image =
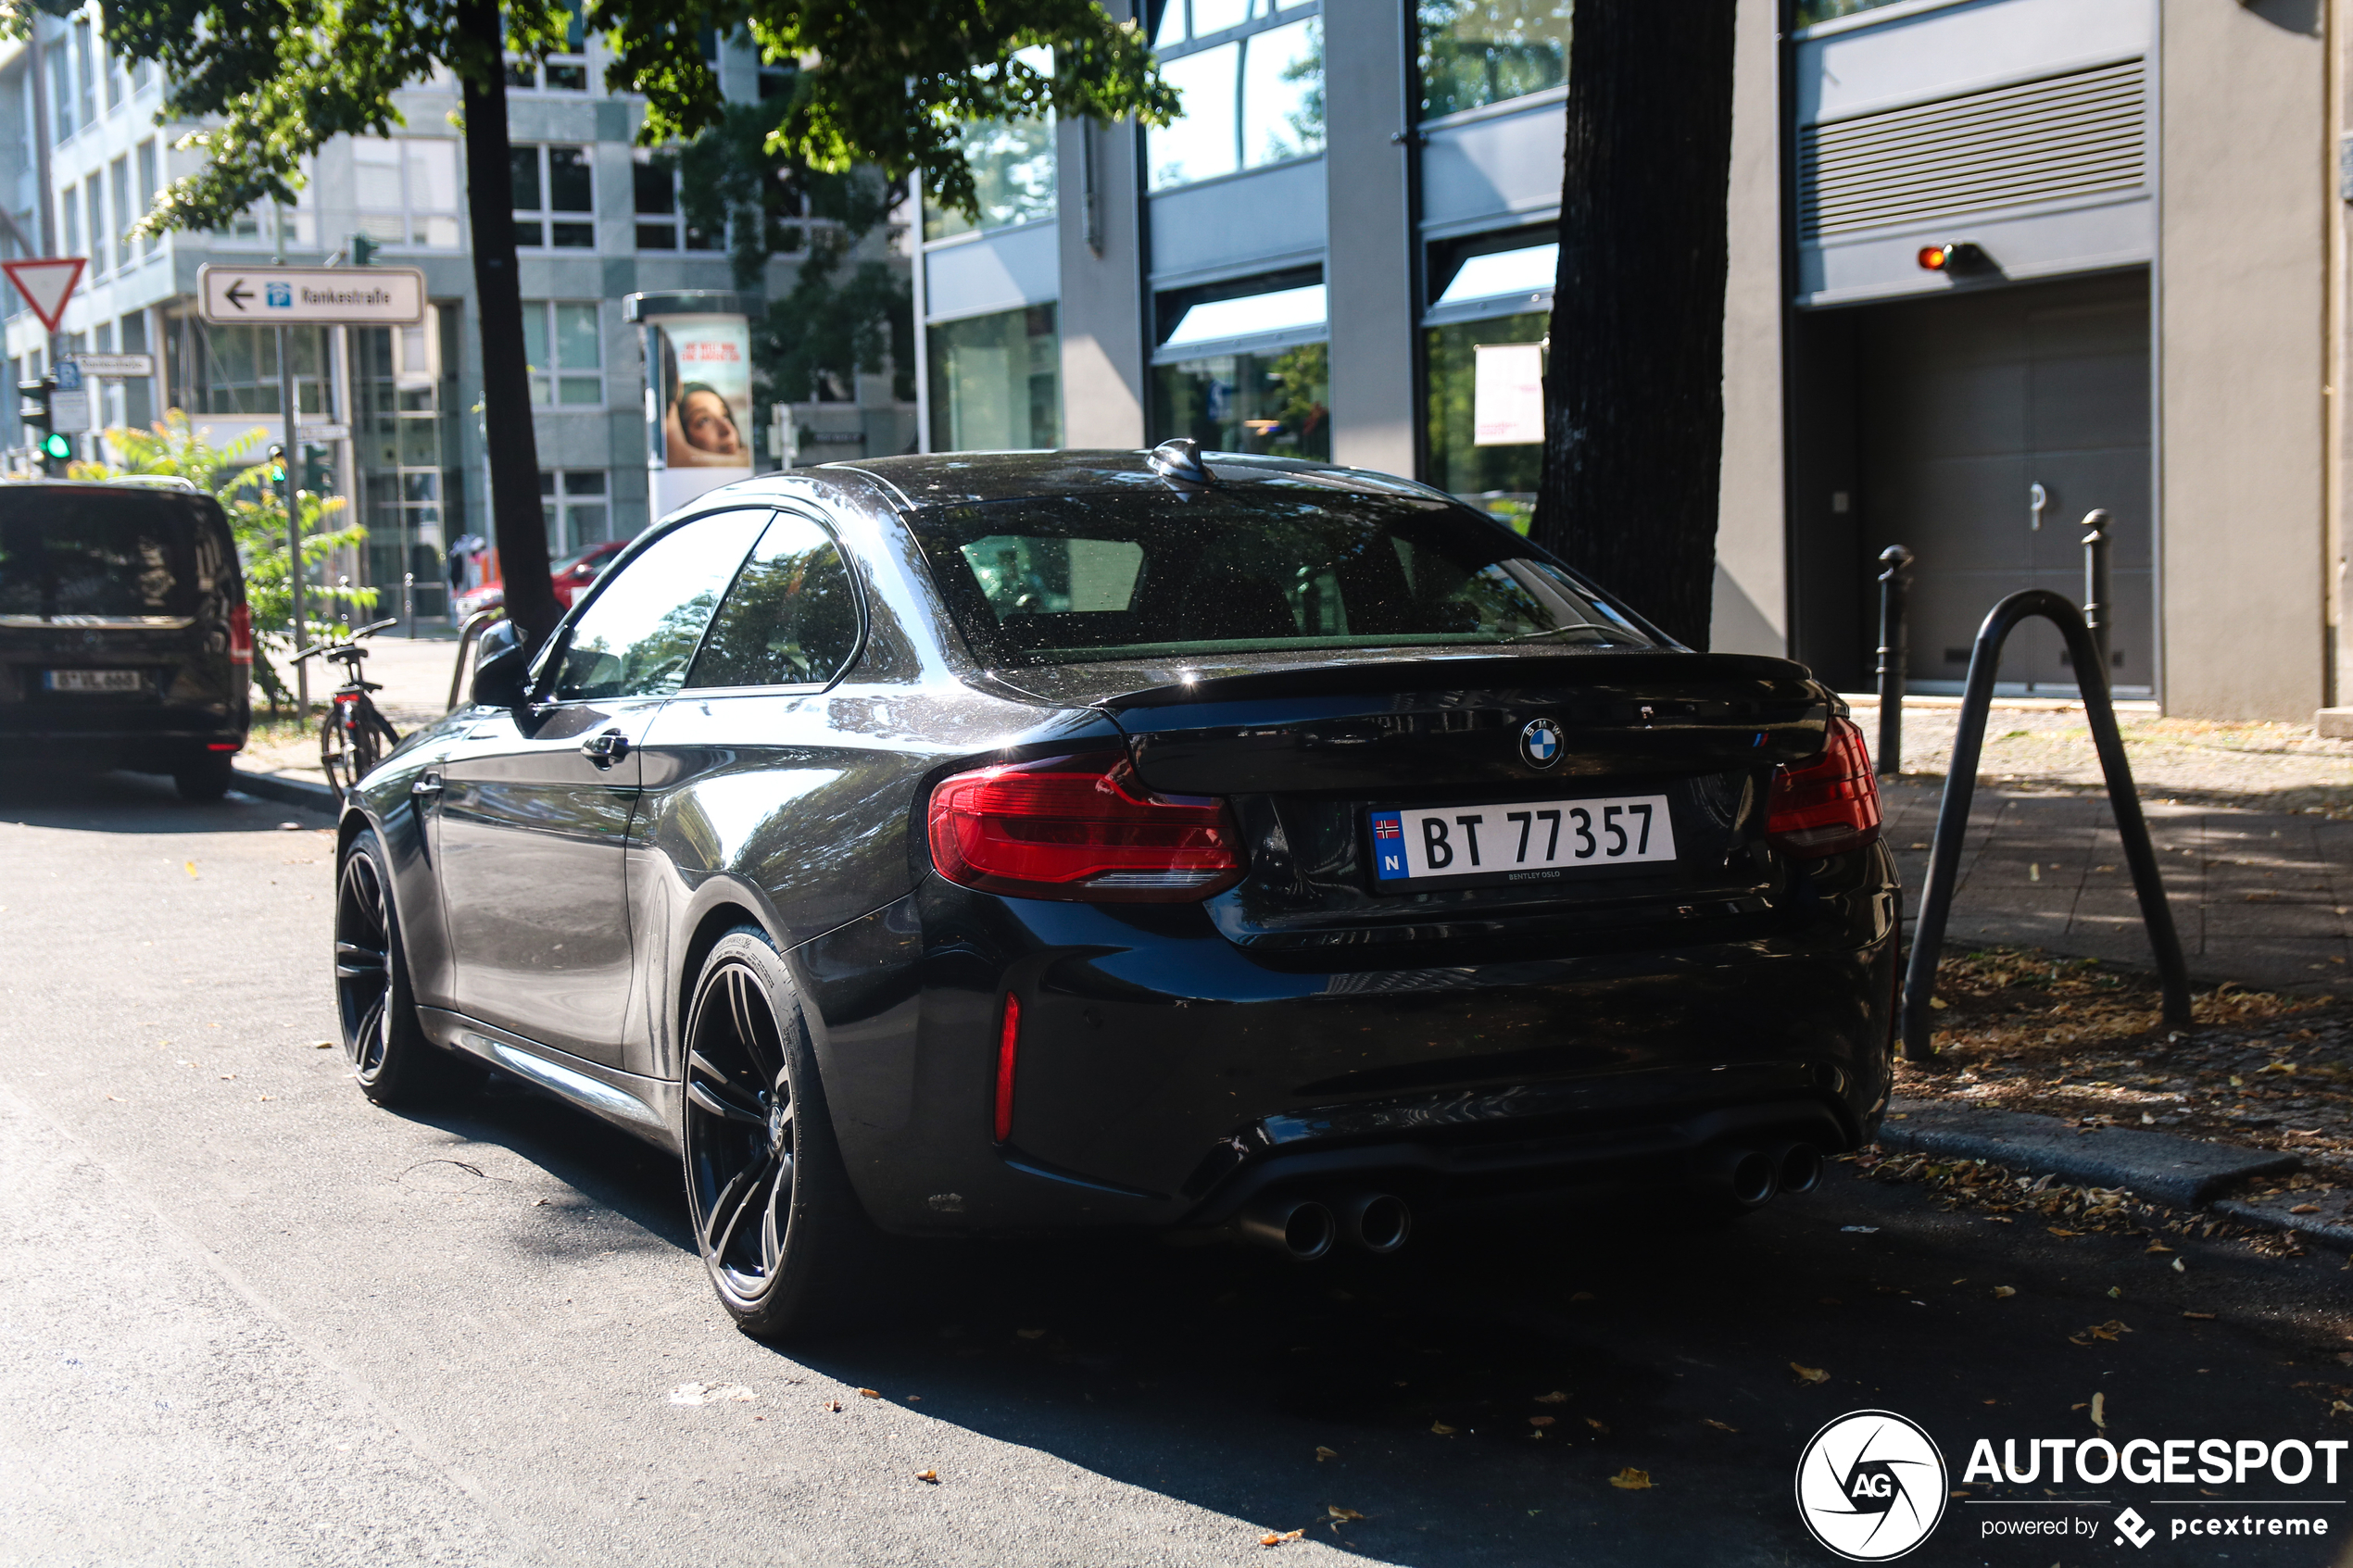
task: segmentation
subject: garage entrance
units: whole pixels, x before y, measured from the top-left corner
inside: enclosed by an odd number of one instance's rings
[[[1897,542],[1915,552],[1910,645],[1913,689],[1960,691],[1974,634],[1988,609],[2003,596],[2029,586],[2054,590],[2080,605],[2082,595],[2082,517],[2095,507],[2111,512],[2115,599],[2110,679],[2119,696],[2150,696],[2155,674],[2151,551],[2148,290],[2143,271],[1819,313],[1805,324],[1797,408],[1802,643],[1824,672],[1868,680],[1876,629],[1876,555]],[[2005,694],[2073,695],[2076,681],[2057,630],[2035,621],[2011,637],[2002,669]]]

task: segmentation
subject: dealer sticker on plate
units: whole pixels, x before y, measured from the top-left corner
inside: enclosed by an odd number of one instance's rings
[[[1386,884],[1472,876],[1509,880],[1547,878],[1568,870],[1674,860],[1675,847],[1667,799],[1663,794],[1374,811],[1370,816],[1377,880]]]

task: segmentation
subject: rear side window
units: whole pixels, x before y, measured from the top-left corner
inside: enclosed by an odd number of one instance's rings
[[[861,629],[855,586],[835,542],[818,523],[789,513],[780,513],[767,528],[716,615],[686,684],[689,688],[821,684],[838,675],[855,651]]]
[[[0,488],[0,616],[18,621],[69,618],[179,621],[197,614],[201,596],[225,571],[217,540],[195,504],[148,494],[25,486]]]
[[[551,696],[560,702],[668,695],[681,688],[703,634],[746,554],[771,519],[768,508],[720,512],[691,521],[658,539],[605,579],[565,638]]]
[[[1653,646],[1655,639],[1596,592],[1503,529],[1451,503],[1272,481],[1180,496],[1158,487],[1126,495],[1009,499],[920,514],[911,521],[928,565],[975,654],[992,664],[1055,663],[1290,648],[1473,646],[1540,641],[1561,646]]]

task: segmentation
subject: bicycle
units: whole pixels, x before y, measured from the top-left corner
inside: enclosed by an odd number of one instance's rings
[[[317,656],[346,667],[346,681],[333,693],[321,725],[321,771],[339,799],[347,798],[359,782],[401,738],[376,707],[370,694],[383,687],[365,680],[362,666],[368,653],[361,640],[399,622],[396,616],[357,629],[345,641],[321,641],[293,655],[295,664]]]

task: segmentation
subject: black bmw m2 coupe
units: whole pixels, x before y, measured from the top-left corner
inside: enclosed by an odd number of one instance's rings
[[[381,1103],[459,1092],[491,1070],[530,1082],[681,1156],[696,1235],[720,1298],[744,1329],[767,1336],[821,1325],[886,1236],[1218,1230],[1310,1261],[1339,1246],[1387,1252],[1450,1207],[1666,1178],[1727,1214],[1813,1185],[1825,1156],[1872,1137],[1888,1096],[1899,893],[1863,741],[1834,694],[1783,659],[1692,652],[1514,533],[1439,491],[1380,474],[1169,445],[1149,451],[912,457],[800,470],[718,489],[635,542],[532,661],[504,627],[484,641],[468,707],[408,739],[364,784],[342,821],[334,964],[345,1043],[363,1090]]]

